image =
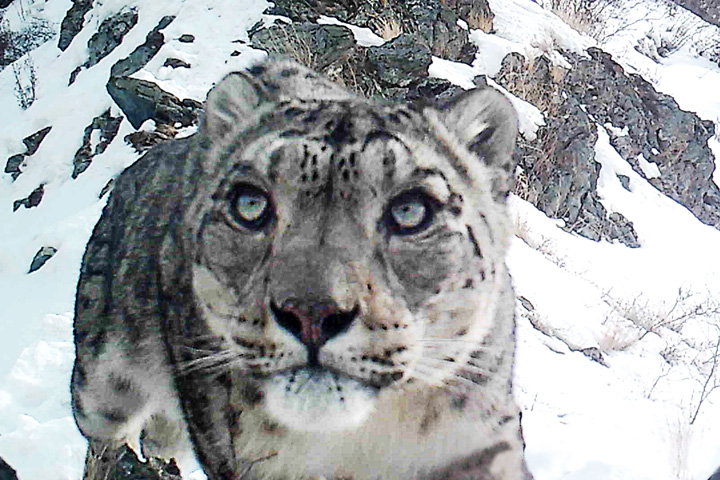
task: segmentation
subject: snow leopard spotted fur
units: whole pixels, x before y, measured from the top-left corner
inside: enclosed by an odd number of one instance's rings
[[[251,479],[296,480],[322,477],[361,480],[518,480],[523,478],[523,447],[511,383],[514,349],[514,297],[504,258],[511,235],[505,200],[512,185],[512,152],[517,131],[515,112],[503,95],[491,88],[469,91],[441,106],[385,103],[360,98],[294,62],[277,59],[225,78],[209,94],[198,134],[153,149],[118,178],[110,199],[86,249],[77,292],[74,330],[77,355],[72,380],[73,409],[77,424],[90,443],[85,477],[104,478],[120,446],[126,442],[146,455],[182,458],[189,445],[210,480]]]

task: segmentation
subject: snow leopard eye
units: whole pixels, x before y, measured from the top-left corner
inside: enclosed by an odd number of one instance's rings
[[[423,191],[419,189],[414,189],[402,193],[394,198],[390,203],[385,214],[385,221],[392,233],[400,235],[407,235],[416,233],[426,229],[432,224],[438,206],[438,202]]]
[[[233,219],[242,226],[249,229],[256,230],[261,229],[269,223],[273,216],[271,202],[268,194],[262,190],[252,185],[243,183],[235,186],[231,192],[229,198],[230,213]]]

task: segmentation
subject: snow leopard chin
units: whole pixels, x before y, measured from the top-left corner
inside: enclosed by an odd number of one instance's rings
[[[374,409],[377,398],[377,388],[365,384],[349,377],[320,368],[302,368],[273,376],[265,385],[264,394],[266,411],[272,419],[293,430],[303,432],[323,432],[349,430],[357,427],[364,423]]]

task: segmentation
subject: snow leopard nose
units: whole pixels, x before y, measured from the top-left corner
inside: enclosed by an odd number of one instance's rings
[[[317,351],[324,343],[348,329],[358,315],[360,309],[357,305],[350,311],[340,309],[334,301],[310,301],[299,299],[290,299],[283,302],[282,306],[278,307],[272,302],[271,308],[277,321],[280,326],[291,333],[310,349]]]

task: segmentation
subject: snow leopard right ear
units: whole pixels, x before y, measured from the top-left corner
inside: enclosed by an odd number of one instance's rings
[[[462,144],[477,156],[495,172],[493,183],[494,194],[502,198],[512,189],[515,164],[513,156],[518,129],[518,119],[514,108],[506,96],[494,88],[488,86],[468,91],[454,98],[438,109],[447,128],[454,132]]]
[[[232,72],[225,77],[209,92],[205,105],[205,111],[201,129],[208,137],[221,138],[240,127],[253,122],[258,106],[269,99],[260,82],[249,74],[244,72]]]

